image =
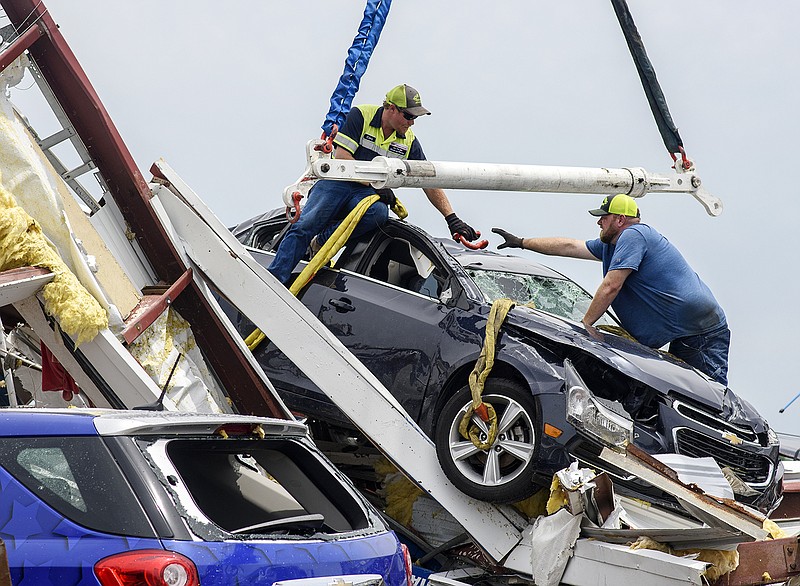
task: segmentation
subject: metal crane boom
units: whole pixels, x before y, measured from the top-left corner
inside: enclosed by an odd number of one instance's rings
[[[622,168],[606,168],[425,161],[406,160],[379,156],[370,161],[344,160],[319,158],[311,162],[310,169],[313,176],[319,179],[366,181],[376,188],[416,187],[427,188],[590,194],[609,194],[624,193],[637,198],[652,192],[691,194],[703,205],[709,215],[718,216],[723,210],[722,201],[705,190],[699,177],[691,170],[665,175],[651,173],[640,167]]]

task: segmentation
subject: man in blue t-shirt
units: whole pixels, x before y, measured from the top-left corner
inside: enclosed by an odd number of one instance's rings
[[[641,343],[657,349],[669,343],[668,351],[726,386],[730,333],[724,313],[708,287],[691,268],[675,246],[653,228],[641,222],[638,207],[633,198],[623,194],[606,197],[599,209],[589,210],[597,218],[601,237],[585,241],[566,238],[521,238],[497,228],[492,229],[506,240],[497,248],[516,247],[547,254],[602,261],[604,277],[582,321],[588,332],[597,339],[602,337],[593,325],[611,305],[624,328]]]
[[[395,197],[391,189],[376,189],[366,184],[353,181],[319,180],[309,192],[308,200],[297,223],[293,224],[284,237],[268,270],[286,286],[293,269],[309,248],[315,252],[325,243],[339,225],[361,200],[377,193],[381,196],[380,203],[373,204],[362,217],[350,237],[355,238],[386,223],[388,219],[388,208],[394,205]],[[363,105],[352,108],[333,141],[336,146],[334,158],[367,161],[379,156],[416,160],[426,160],[420,143],[411,129],[417,117],[431,114],[422,104],[419,92],[409,85],[401,84],[387,92],[383,105]],[[471,242],[478,237],[478,233],[455,214],[444,190],[436,188],[423,188],[427,198],[444,217],[451,235],[459,234]]]

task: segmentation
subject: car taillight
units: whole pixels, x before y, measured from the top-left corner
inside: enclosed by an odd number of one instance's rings
[[[404,544],[401,543],[401,548],[403,553],[404,559],[405,568],[407,580],[407,586],[412,586],[413,579],[412,572],[412,561],[410,553],[408,547]]]
[[[195,565],[190,559],[178,553],[161,550],[135,550],[113,555],[98,561],[93,568],[101,586],[199,586],[199,576]]]

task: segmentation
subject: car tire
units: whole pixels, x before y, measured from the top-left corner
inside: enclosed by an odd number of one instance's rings
[[[494,503],[518,502],[532,496],[540,487],[533,482],[533,473],[537,462],[540,426],[537,407],[530,390],[514,382],[503,379],[487,379],[482,399],[494,407],[498,420],[498,432],[494,443],[486,450],[479,449],[468,439],[464,439],[459,432],[459,424],[472,402],[470,389],[467,385],[453,395],[443,407],[438,417],[434,437],[439,462],[446,476],[459,490],[476,499]],[[489,427],[474,413],[471,421],[486,433]]]

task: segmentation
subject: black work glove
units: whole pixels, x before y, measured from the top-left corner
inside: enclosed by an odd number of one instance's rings
[[[392,189],[388,188],[379,188],[381,189],[376,189],[376,193],[380,196],[380,201],[388,205],[390,208],[396,204],[396,197]]]
[[[501,236],[505,241],[504,243],[497,246],[498,250],[506,248],[523,248],[523,238],[514,235],[506,231],[499,228],[493,228],[491,231]]]
[[[474,229],[457,217],[456,213],[452,213],[445,217],[451,235],[460,234],[468,241],[472,241],[477,239],[479,235]]]

